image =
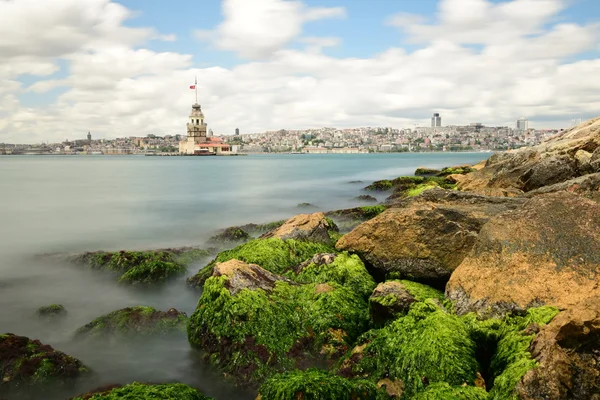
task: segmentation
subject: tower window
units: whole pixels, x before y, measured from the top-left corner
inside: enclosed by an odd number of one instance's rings
[[[196,124],[199,124],[199,120],[197,118],[196,120]]]

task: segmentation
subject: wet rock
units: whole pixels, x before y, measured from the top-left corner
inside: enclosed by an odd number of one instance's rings
[[[349,347],[353,340],[366,330],[369,322],[367,301],[360,291],[351,288],[358,274],[350,261],[361,263],[358,259],[346,260],[351,265],[346,270],[353,274],[341,273],[334,277],[331,269],[305,269],[297,278],[299,282],[310,281],[310,283],[296,283],[281,279],[274,282],[269,272],[257,266],[252,266],[250,285],[243,284],[244,289],[232,291],[231,276],[235,276],[238,272],[219,276],[217,267],[214,275],[206,281],[202,295],[188,325],[188,338],[193,347],[197,348],[206,359],[221,371],[245,386],[255,387],[266,378],[282,370],[301,369],[334,363]],[[355,279],[342,286],[336,280],[343,281],[351,276]],[[367,276],[366,269],[362,266],[363,273]],[[333,263],[321,267],[332,267]]]
[[[307,202],[302,202],[304,203],[299,203],[297,206],[297,208],[318,208],[318,207],[312,204]]]
[[[563,191],[569,192],[581,195],[595,201],[600,202],[600,173],[593,173],[552,185],[547,186],[531,191],[526,194],[527,197],[532,197],[541,194]]]
[[[414,175],[417,176],[433,176],[438,174],[441,172],[440,170],[423,167],[420,167],[415,170]]]
[[[372,183],[364,188],[364,190],[371,191],[385,191],[390,190],[394,186],[391,180],[380,180]]]
[[[9,333],[0,335],[0,386],[0,394],[26,386],[50,384],[56,386],[67,384],[85,375],[89,372],[88,368],[80,361],[47,345],[42,344],[39,340],[34,340]]]
[[[177,310],[172,308],[165,312],[157,310],[151,307],[141,306],[129,307],[114,311],[98,318],[78,329],[75,334],[75,338],[79,339],[88,338],[102,338],[112,336],[137,336],[162,335],[174,332],[180,332],[185,331],[187,319],[186,314]]]
[[[201,287],[208,278],[212,276],[214,267],[216,263],[229,261],[235,259],[252,264],[256,264],[260,265],[267,270],[275,274],[280,274],[294,266],[299,264],[318,253],[325,253],[334,251],[333,247],[327,244],[292,240],[284,240],[277,238],[272,238],[268,239],[256,239],[241,245],[233,249],[224,251],[218,254],[217,257],[204,267],[199,270],[198,273],[187,279],[187,282],[190,287]]]
[[[37,315],[44,318],[53,319],[57,317],[66,315],[66,311],[64,307],[64,306],[57,304],[50,304],[52,305],[40,307],[37,311]]]
[[[238,243],[245,242],[251,239],[251,236],[247,232],[242,229],[238,227],[229,227],[224,230],[216,235],[212,236],[209,240],[210,243],[222,244],[225,243]]]
[[[265,234],[260,237],[262,239],[272,238],[301,240],[319,243],[331,244],[332,240],[329,233],[332,230],[337,230],[337,228],[330,219],[329,221],[321,211],[313,214],[299,214],[286,221],[282,226]]]
[[[364,380],[351,380],[316,369],[310,369],[305,371],[292,371],[276,375],[266,380],[260,387],[257,400],[305,399],[349,400],[347,399],[360,400],[376,399],[377,394],[377,389],[374,383]]]
[[[558,315],[547,325],[543,327],[532,342],[529,350],[539,366],[528,371],[517,386],[518,399],[527,400],[541,399],[572,400],[595,399],[600,398],[600,297],[594,297],[584,300]]]
[[[349,184],[354,184],[365,183],[361,180],[351,180],[353,181],[348,181]]]
[[[475,170],[472,166],[468,165],[457,165],[459,166],[447,167],[444,168],[436,175],[439,176],[460,175],[464,175],[475,171]]]
[[[392,319],[399,315],[406,314],[410,308],[411,305],[417,301],[406,289],[403,284],[397,281],[387,281],[379,284],[375,289],[369,299],[370,308],[373,320],[378,323]]]
[[[454,272],[446,288],[447,297],[456,302],[455,306],[458,313],[473,311],[485,316],[496,316],[545,304],[566,308],[590,296],[600,294],[600,204],[567,192],[559,192],[537,196],[527,201],[521,208],[492,218],[482,229],[471,252]]]
[[[375,217],[383,212],[388,207],[384,205],[377,205],[373,206],[365,206],[348,209],[336,210],[325,213],[325,216],[333,219],[341,232],[349,232],[361,223]]]
[[[354,200],[368,202],[377,202],[377,200],[375,197],[368,195],[360,195],[356,197],[355,196]]]
[[[223,263],[217,263],[214,269],[213,276],[225,276],[228,278],[225,286],[233,296],[244,289],[255,290],[259,288],[270,292],[275,286],[275,282],[280,281],[290,281],[285,278],[274,274],[262,268],[255,264],[249,264],[239,260],[233,259]]]
[[[492,217],[498,214],[517,207],[524,202],[520,199],[495,198],[435,188],[424,192],[419,196],[399,202],[378,216],[360,225],[337,242],[336,248],[359,254],[371,269],[373,273],[382,277],[392,272],[398,273],[400,277],[430,284],[436,287],[442,287],[470,250],[482,226]]]
[[[187,385],[179,383],[159,384],[146,384],[135,382],[130,384],[122,386],[118,385],[108,388],[101,389],[70,399],[73,400],[105,400],[128,399],[149,399],[172,400],[211,400],[212,398],[206,397],[199,391]]]

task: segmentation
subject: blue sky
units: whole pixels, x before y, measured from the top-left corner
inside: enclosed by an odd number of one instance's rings
[[[0,3],[0,122],[0,140],[27,142],[63,138],[92,128],[101,137],[146,133],[178,133],[189,107],[190,94],[186,86],[198,75],[201,103],[214,132],[230,132],[238,125],[246,132],[331,126],[390,126],[399,128],[426,124],[433,112],[441,112],[445,123],[458,125],[480,120],[489,125],[513,125],[518,116],[527,116],[534,128],[568,127],[573,118],[593,118],[600,108],[600,84],[596,76],[600,66],[600,0],[362,0],[174,0],[87,0],[84,4],[77,0],[18,0]]]

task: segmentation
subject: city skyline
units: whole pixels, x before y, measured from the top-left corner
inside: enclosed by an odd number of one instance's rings
[[[142,133],[160,135],[186,133],[182,123],[195,95],[188,89],[198,77],[198,101],[207,113],[207,124],[219,135],[231,135],[238,127],[244,133],[288,129],[306,129],[330,126],[342,128],[362,126],[407,128],[415,125],[428,126],[433,112],[442,115],[445,125],[481,122],[489,126],[514,126],[518,116],[527,116],[530,127],[567,129],[573,120],[593,118],[600,107],[600,96],[594,71],[600,69],[600,3],[594,0],[433,0],[392,2],[385,0],[362,1],[322,0],[289,1],[283,0],[206,0],[200,5],[190,0],[182,0],[174,7],[164,2],[89,0],[85,5],[75,0],[51,0],[42,6],[34,0],[0,2],[0,59],[4,68],[0,68],[0,143],[34,143],[60,141],[92,130],[95,138],[115,138]]]

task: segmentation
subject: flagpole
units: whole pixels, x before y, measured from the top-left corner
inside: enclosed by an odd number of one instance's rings
[[[196,105],[198,103],[197,98],[197,78],[195,75],[195,87],[194,85],[195,91],[195,101]]]

